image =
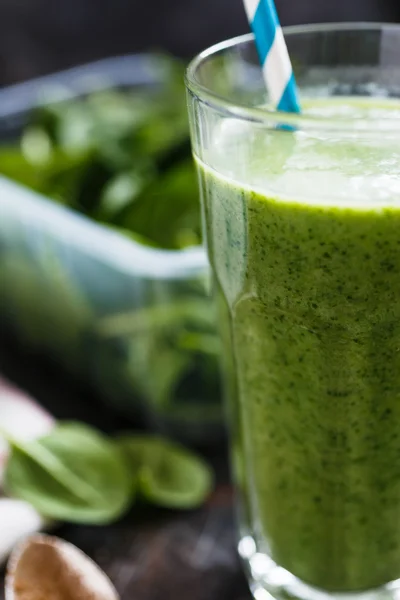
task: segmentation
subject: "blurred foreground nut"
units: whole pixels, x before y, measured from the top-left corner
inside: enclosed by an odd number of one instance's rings
[[[90,559],[74,546],[58,538],[41,535],[37,535],[29,538],[15,549],[9,560],[6,581],[6,589],[5,600],[120,600],[117,592],[104,572]]]

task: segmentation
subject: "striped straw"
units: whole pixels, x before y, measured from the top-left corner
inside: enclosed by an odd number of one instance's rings
[[[300,112],[297,88],[289,55],[275,6],[274,0],[244,0],[244,4],[250,25],[254,33],[265,82],[272,102],[278,111],[293,112]]]

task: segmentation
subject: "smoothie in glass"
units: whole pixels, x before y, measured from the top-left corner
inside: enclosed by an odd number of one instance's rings
[[[400,578],[400,138],[383,127],[388,118],[400,126],[400,103],[392,100],[348,99],[305,101],[304,111],[331,119],[347,117],[356,120],[382,122],[382,135],[307,134],[300,131],[264,131],[233,119],[222,119],[198,165],[207,243],[219,303],[226,386],[234,432],[233,453],[237,482],[244,500],[245,532],[254,542],[257,550],[309,585],[328,591],[359,591],[374,588]]]

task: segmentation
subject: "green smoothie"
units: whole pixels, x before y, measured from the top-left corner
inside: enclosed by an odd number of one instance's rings
[[[246,126],[225,120],[203,162],[198,162],[208,249],[219,300],[227,393],[235,426],[234,455],[238,481],[245,499],[246,526],[256,542],[258,552],[262,552],[308,584],[331,591],[352,591],[374,588],[400,577],[400,134],[365,135],[313,134],[292,131],[246,132]],[[400,103],[364,100],[311,102],[309,110],[333,118],[338,114],[400,123]],[[235,144],[244,144],[241,163],[236,159]]]

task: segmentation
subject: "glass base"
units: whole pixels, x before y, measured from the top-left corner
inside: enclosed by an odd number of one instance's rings
[[[239,554],[243,561],[250,581],[250,587],[255,600],[270,600],[274,598],[278,600],[400,600],[400,579],[387,584],[382,587],[360,592],[331,592],[313,587],[305,583],[285,569],[276,564],[272,559],[265,554],[258,552],[254,539],[250,536],[243,536],[240,541],[238,548]]]

